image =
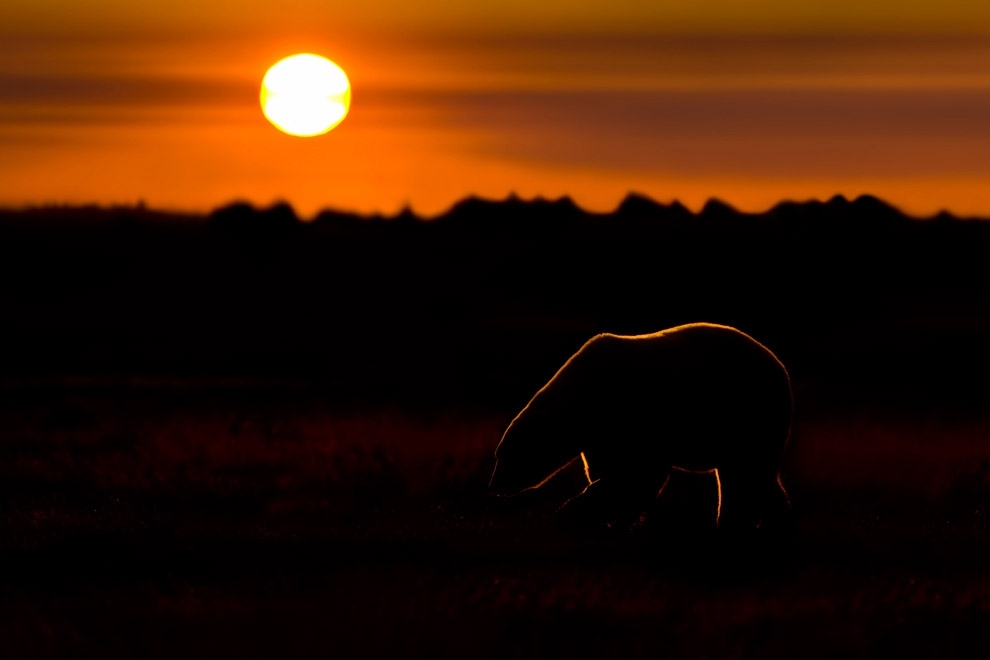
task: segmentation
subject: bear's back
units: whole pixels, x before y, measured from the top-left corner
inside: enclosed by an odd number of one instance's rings
[[[785,368],[772,352],[747,334],[731,327],[697,322],[646,335],[600,335],[585,346],[598,355],[597,363],[610,365],[609,369],[599,368],[598,373],[609,371],[609,377],[598,388],[600,409],[611,413],[610,419],[602,420],[610,435],[653,446],[690,469],[710,469],[715,457],[735,450],[746,451],[750,436],[764,438],[767,443],[786,443],[792,404],[789,378]]]
[[[646,382],[663,373],[661,380],[675,390],[696,382],[710,386],[761,382],[765,380],[789,385],[789,378],[783,365],[770,350],[748,335],[732,327],[706,323],[694,323],[644,335],[600,335],[586,345],[590,350],[601,352],[599,362],[610,361],[616,369],[631,376],[638,375]]]

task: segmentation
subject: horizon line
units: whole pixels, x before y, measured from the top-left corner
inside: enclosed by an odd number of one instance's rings
[[[472,194],[459,198],[440,212],[431,214],[419,213],[408,202],[394,213],[364,212],[328,206],[322,207],[310,216],[301,216],[289,200],[278,198],[264,205],[238,198],[216,205],[205,211],[148,205],[143,199],[131,203],[71,202],[45,202],[37,204],[0,205],[0,214],[35,213],[49,211],[73,211],[94,210],[106,212],[132,212],[171,216],[207,219],[225,210],[240,207],[263,213],[278,209],[288,209],[294,219],[304,224],[328,215],[347,216],[371,220],[393,220],[403,218],[412,218],[427,222],[440,219],[450,215],[467,203],[570,206],[577,213],[591,217],[606,217],[619,214],[630,203],[646,204],[661,209],[682,209],[693,216],[702,216],[709,210],[717,208],[739,216],[756,217],[766,215],[784,206],[807,206],[835,204],[878,204],[907,219],[924,220],[947,218],[962,220],[990,220],[990,216],[958,215],[944,208],[928,215],[914,215],[881,197],[867,193],[850,198],[839,192],[826,199],[815,197],[803,199],[782,198],[761,211],[743,211],[732,204],[716,196],[709,197],[696,211],[675,198],[668,202],[662,202],[647,194],[630,189],[611,211],[594,211],[584,208],[568,194],[553,198],[540,195],[524,198],[513,191],[501,198]]]

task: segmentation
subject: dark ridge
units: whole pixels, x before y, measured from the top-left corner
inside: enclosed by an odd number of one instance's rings
[[[287,203],[281,202],[264,209],[255,209],[252,205],[242,202],[236,202],[213,211],[207,218],[208,228],[225,237],[252,259],[260,263],[271,261],[289,238],[300,229],[301,224],[293,208]]]
[[[617,208],[615,212],[616,215],[650,216],[659,216],[666,210],[663,205],[649,197],[636,193],[629,193],[623,200]]]
[[[290,231],[299,225],[299,219],[290,204],[283,202],[277,203],[265,209],[257,209],[247,202],[236,202],[215,210],[207,217],[208,223],[224,231],[271,232],[281,232]]]
[[[445,221],[469,218],[474,222],[500,216],[551,218],[555,219],[566,218],[575,219],[589,215],[583,209],[579,208],[571,198],[567,196],[554,200],[538,197],[526,202],[514,194],[501,201],[472,196],[458,202],[445,213],[435,219]]]
[[[288,202],[280,202],[266,208],[258,208],[248,202],[237,201],[217,208],[204,217],[210,224],[228,230],[283,231],[299,224],[346,223],[357,221],[448,222],[468,218],[475,224],[494,219],[538,218],[542,220],[580,220],[590,218],[628,218],[666,220],[693,218],[712,220],[750,218],[758,222],[779,217],[811,218],[851,218],[859,216],[870,220],[899,221],[904,219],[948,221],[962,219],[944,210],[929,218],[908,216],[892,205],[872,195],[862,195],[851,201],[839,193],[828,200],[782,201],[762,213],[743,213],[718,198],[711,198],[697,214],[677,201],[665,205],[643,194],[632,192],[610,213],[592,213],[583,209],[568,196],[555,199],[539,197],[525,201],[512,192],[503,201],[471,196],[457,202],[446,212],[431,218],[419,215],[408,205],[392,216],[377,214],[367,215],[330,209],[321,210],[310,222],[301,220]],[[32,221],[57,222],[85,221],[89,223],[129,221],[195,221],[203,218],[202,214],[149,209],[143,203],[135,206],[53,205],[14,209],[0,209],[0,222]]]
[[[204,215],[196,213],[151,209],[142,204],[132,206],[64,205],[55,205],[32,207],[21,209],[8,209],[0,208],[0,223],[6,226],[21,223],[35,224],[41,222],[51,225],[105,225],[137,222],[151,224],[201,222]]]
[[[703,219],[716,221],[729,220],[737,218],[741,215],[734,207],[716,198],[712,198],[707,201],[700,214]]]
[[[629,193],[613,213],[614,217],[629,219],[667,221],[683,221],[693,217],[691,211],[682,205],[679,201],[675,201],[668,205],[661,204],[646,196],[635,193]]]
[[[410,206],[404,206],[401,210],[391,221],[401,224],[403,223],[410,224],[414,224],[422,220],[422,219],[417,216]]]
[[[853,205],[862,210],[887,215],[903,215],[897,209],[876,197],[871,195],[861,195],[851,202]]]
[[[875,222],[889,225],[901,222],[907,218],[900,210],[889,204],[871,195],[863,195],[858,197],[850,203],[850,215],[858,216],[860,218],[868,218]]]
[[[345,224],[355,224],[365,221],[364,217],[358,214],[331,210],[323,210],[316,215],[312,221],[313,226],[329,225],[336,224],[342,225]]]
[[[471,214],[477,215],[486,213],[491,208],[499,205],[518,204],[518,199],[511,196],[502,202],[487,199],[475,196],[470,196],[455,203],[445,215],[449,217],[461,216]]]

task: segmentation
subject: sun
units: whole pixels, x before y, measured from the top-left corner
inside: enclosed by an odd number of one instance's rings
[[[325,134],[339,124],[348,113],[351,94],[349,79],[341,68],[326,58],[314,54],[304,53],[290,56],[278,62],[267,71],[262,82],[260,98],[263,114],[278,129],[290,135],[308,137]]]

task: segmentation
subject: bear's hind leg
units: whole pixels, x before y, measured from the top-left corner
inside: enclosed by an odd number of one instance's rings
[[[718,527],[728,529],[752,529],[772,525],[783,518],[789,508],[789,500],[776,471],[756,470],[749,466],[723,466],[716,470],[719,488]]]

